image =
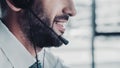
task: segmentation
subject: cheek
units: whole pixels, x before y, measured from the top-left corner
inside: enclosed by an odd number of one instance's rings
[[[61,15],[62,13],[62,7],[61,0],[52,0],[54,1],[48,0],[44,0],[43,3],[44,11],[49,18],[52,25],[54,19],[56,15]]]

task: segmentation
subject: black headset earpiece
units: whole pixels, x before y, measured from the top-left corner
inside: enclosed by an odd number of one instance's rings
[[[34,0],[11,0],[14,5],[19,8],[26,9],[32,6]]]

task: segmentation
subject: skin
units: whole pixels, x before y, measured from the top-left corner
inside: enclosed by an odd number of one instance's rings
[[[51,25],[49,25],[58,35],[62,35],[64,33],[65,29],[65,28],[62,27],[65,25],[62,25],[68,21],[68,19],[64,19],[62,18],[56,19],[56,20],[55,22],[55,17],[59,16],[64,15],[74,16],[76,13],[76,11],[74,7],[73,0],[35,0],[33,7],[32,7],[35,12],[36,12],[39,18],[40,15],[41,17],[41,13],[39,13],[39,5],[43,6],[42,7],[43,13],[43,17],[44,15],[50,20],[49,24]],[[15,7],[11,2],[11,0],[6,0],[7,3],[9,7],[7,11],[5,16],[3,18],[7,23],[4,24],[8,27],[8,28],[15,36],[24,46],[31,54],[33,56],[35,56],[35,52],[33,46],[31,45],[33,45],[30,41],[26,36],[26,35],[22,29],[19,23],[23,23],[21,22],[24,21],[22,15],[24,11],[24,9]],[[37,47],[37,52],[40,52],[42,48]],[[37,12],[36,11],[37,9]],[[42,20],[42,17],[41,18]]]

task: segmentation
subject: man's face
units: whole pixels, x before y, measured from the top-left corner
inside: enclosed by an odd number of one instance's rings
[[[36,1],[38,3],[35,3],[39,5],[37,6],[41,6],[38,4],[42,3],[43,11],[46,16],[47,16],[50,21],[49,24],[50,22],[50,27],[54,29],[54,30],[58,35],[62,35],[64,32],[65,31],[64,24],[67,23],[67,22],[69,18],[69,16],[71,16],[75,15],[75,11],[76,12],[73,4],[73,0],[40,0],[42,1],[38,0],[38,2]],[[39,15],[41,15],[40,13]]]
[[[35,0],[34,4],[32,8],[32,9],[43,22],[44,23],[46,24],[55,31],[58,35],[62,35],[64,32],[65,31],[64,24],[66,24],[70,16],[74,16],[76,12],[73,4],[73,0]],[[53,35],[55,34],[51,32],[48,28],[41,24],[41,22],[36,19],[31,13],[26,12],[26,15],[27,13],[29,23],[26,25],[25,24],[25,28],[28,26],[29,27],[31,27],[28,29],[23,29],[27,32],[28,37],[29,37],[34,44],[35,42],[37,46],[42,45],[42,47],[49,47],[53,46],[57,47],[61,45],[61,41],[59,40],[57,36]],[[28,25],[30,24],[30,26],[29,26]]]
[[[75,9],[73,4],[73,0],[43,0],[42,4],[43,2],[43,8],[45,12],[49,18],[50,20],[50,24],[52,28],[52,25],[54,30],[58,35],[62,35],[64,32],[65,31],[64,24],[67,23],[67,22],[69,18],[69,16],[71,16],[75,15]]]

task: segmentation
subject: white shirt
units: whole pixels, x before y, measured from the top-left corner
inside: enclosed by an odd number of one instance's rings
[[[36,62],[35,58],[29,53],[26,49],[16,38],[3,23],[0,21],[0,68],[28,68]],[[43,61],[44,63],[44,68],[68,68],[68,67],[64,65],[62,61],[57,57],[54,56],[50,51],[42,49],[42,52],[41,50],[39,54],[38,52],[38,58],[40,61],[42,65],[43,68]],[[44,57],[44,53],[45,51],[45,55]]]

